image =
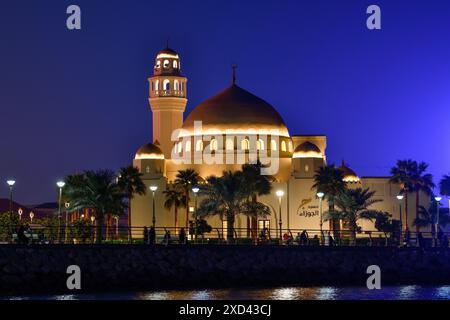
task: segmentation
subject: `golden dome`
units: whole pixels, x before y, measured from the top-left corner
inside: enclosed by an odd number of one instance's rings
[[[293,158],[323,158],[321,151],[316,145],[308,141],[306,141],[298,146],[295,150],[293,156]]]
[[[354,171],[347,166],[346,165],[343,161],[341,165],[339,168],[343,173],[343,181],[346,182],[350,183],[355,182],[359,182],[360,180],[360,179]]]
[[[208,134],[212,135],[217,134],[271,134],[281,136],[290,137],[287,128],[283,120],[277,111],[267,102],[234,84],[221,92],[203,102],[193,109],[183,124],[184,131],[179,136],[190,136],[196,134]],[[194,121],[202,121],[202,132],[194,132]]]
[[[146,159],[164,159],[164,155],[161,150],[156,144],[149,143],[140,147],[136,153],[135,158],[135,160]]]

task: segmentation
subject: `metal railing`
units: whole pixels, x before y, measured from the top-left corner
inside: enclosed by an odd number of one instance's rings
[[[24,230],[19,227],[8,228],[0,229],[0,243],[7,244],[15,243],[20,244],[90,244],[95,243],[101,233],[101,243],[108,244],[159,244],[168,245],[201,244],[267,245],[328,246],[373,246],[396,247],[402,246],[419,247],[430,247],[435,246],[448,247],[449,233],[440,233],[438,238],[434,233],[428,232],[417,233],[413,232],[403,233],[398,232],[362,231],[353,234],[349,230],[330,231],[326,230],[322,231],[315,229],[282,229],[280,238],[280,229],[259,229],[235,228],[228,230],[224,228],[214,228],[209,232],[195,235],[189,233],[189,229],[170,227],[157,227],[153,229],[145,227],[104,227],[100,230],[95,226],[85,226],[81,227],[69,226],[53,227],[36,226]]]

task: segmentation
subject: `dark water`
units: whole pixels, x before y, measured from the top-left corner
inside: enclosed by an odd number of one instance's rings
[[[290,287],[259,289],[217,289],[199,290],[187,291],[189,290],[175,291],[171,290],[165,291],[133,292],[114,293],[88,294],[56,295],[22,296],[0,297],[0,299],[15,300],[19,299],[34,300],[175,300],[226,300],[230,299],[235,300],[450,300],[450,286],[423,287],[419,286],[395,286],[391,287],[385,287],[379,290],[369,290],[363,287]]]

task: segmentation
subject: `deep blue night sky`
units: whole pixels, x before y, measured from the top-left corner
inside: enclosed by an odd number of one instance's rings
[[[328,162],[339,162],[344,158],[359,175],[386,175],[399,157],[426,161],[436,180],[450,171],[450,149],[448,143],[450,132],[450,96],[450,1],[357,1],[241,0],[237,1],[175,0],[166,1],[136,0],[0,1],[0,117],[1,121],[0,158],[0,197],[7,197],[6,178],[13,177],[17,180],[15,195],[17,200],[28,204],[55,200],[57,179],[78,170],[104,168],[116,169],[131,162],[137,147],[151,140],[151,115],[147,100],[148,89],[147,78],[152,72],[155,54],[165,46],[166,40],[170,36],[170,46],[180,53],[183,72],[188,78],[188,112],[197,104],[230,84],[232,63],[238,64],[237,84],[275,105],[286,122],[291,134],[326,134],[328,138]],[[382,9],[382,31],[371,31],[366,28],[366,7],[377,3]],[[82,9],[82,31],[66,30],[66,7],[77,3]]]

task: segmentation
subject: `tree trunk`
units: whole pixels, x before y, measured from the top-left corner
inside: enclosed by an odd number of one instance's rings
[[[418,219],[419,205],[419,190],[416,190],[416,206],[415,204],[416,208],[416,212],[415,216],[417,220]],[[416,232],[418,233],[420,230],[420,226],[416,225]]]
[[[131,200],[129,197],[128,210],[128,242],[131,242],[132,237],[131,222]]]
[[[357,225],[355,220],[354,222],[353,218],[351,222],[350,220],[350,232],[349,245],[352,246],[356,246],[356,235]]]
[[[189,190],[187,190],[186,193],[186,218],[185,225],[186,231],[190,229],[188,229],[189,227]]]
[[[408,212],[408,192],[406,192],[405,195],[405,223],[406,229],[404,230],[409,230]]]
[[[251,234],[253,239],[253,243],[256,244],[257,244],[258,240],[257,229],[257,213],[255,210],[253,217],[251,217]],[[256,195],[252,195],[252,201],[255,205],[257,201],[257,197]],[[256,225],[256,229],[255,227]]]
[[[102,214],[100,217],[96,217],[96,244],[101,244],[102,240],[102,235],[104,223],[104,217]]]
[[[175,208],[175,212],[174,216],[175,220],[175,234],[177,234],[178,226],[178,209],[176,205]]]
[[[229,244],[233,244],[234,242],[234,214],[228,214],[227,217],[227,243]]]

